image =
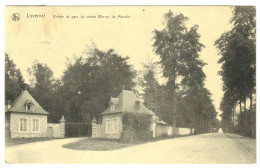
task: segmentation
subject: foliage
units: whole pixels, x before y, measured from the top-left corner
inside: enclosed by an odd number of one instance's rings
[[[8,54],[5,53],[5,104],[7,104],[7,100],[9,100],[14,101],[19,94],[20,94],[22,90],[26,88],[27,84],[24,83],[24,80],[19,69],[16,68],[16,66],[13,61],[9,58]]]
[[[254,123],[253,118],[252,98],[255,93],[255,89],[256,81],[255,83],[256,67],[256,39],[255,35],[256,31],[256,20],[255,18],[256,14],[255,7],[233,7],[233,15],[230,22],[233,26],[231,30],[226,32],[222,34],[220,38],[215,41],[215,46],[218,48],[220,57],[219,62],[222,66],[222,69],[219,74],[221,75],[223,82],[223,89],[225,93],[224,97],[222,101],[222,108],[223,114],[222,116],[223,124],[230,128],[232,110],[239,100],[240,105],[244,102],[244,113],[240,107],[240,116],[239,127],[241,128],[240,133],[246,135],[246,130],[247,124],[251,126],[251,136],[255,136],[255,125],[251,125]],[[251,122],[247,121],[246,104],[247,97],[250,99],[250,113],[247,114],[251,117]]]
[[[30,76],[31,93],[32,95],[39,104],[48,112],[49,112],[48,118],[48,122],[59,122],[61,115],[60,111],[58,110],[62,104],[60,100],[58,89],[60,85],[59,81],[54,79],[52,70],[45,64],[41,63],[35,60],[32,66],[32,67],[27,70]]]
[[[59,122],[62,114],[65,114],[65,119],[69,122],[90,122],[95,115],[98,118],[103,111],[107,108],[110,97],[118,95],[124,86],[127,89],[131,89],[135,84],[134,80],[136,73],[131,65],[128,64],[128,57],[124,58],[117,53],[112,49],[105,51],[101,51],[95,45],[91,48],[89,46],[84,53],[84,56],[76,57],[73,63],[70,59],[67,64],[67,67],[61,80],[54,79],[52,70],[45,64],[35,61],[32,66],[32,67],[27,70],[30,76],[30,87],[26,88],[43,108],[50,113],[48,117],[48,122]],[[6,100],[10,99],[13,100],[17,97],[24,85],[20,71],[15,68],[15,64],[10,59],[6,53]]]
[[[157,65],[153,60],[148,57],[147,62],[143,64],[143,69],[140,73],[141,75],[139,79],[139,85],[142,90],[141,97],[142,97],[144,101],[144,105],[150,110],[154,112],[157,116],[162,117],[161,107],[163,102],[162,101],[162,87],[158,82],[156,78],[156,70],[158,66]]]
[[[170,11],[165,14],[165,27],[162,31],[154,30],[154,37],[155,41],[153,45],[155,53],[159,55],[161,59],[160,64],[162,65],[163,73],[164,77],[169,78],[168,81],[172,80],[178,76],[189,77],[188,73],[195,70],[196,73],[195,65],[201,67],[206,64],[199,59],[199,53],[204,46],[204,45],[199,42],[200,35],[197,33],[198,25],[193,26],[188,30],[186,27],[185,22],[189,19],[182,14],[175,15]],[[188,82],[182,81],[186,84]]]
[[[128,64],[128,57],[124,58],[115,51],[111,49],[107,51],[103,51],[99,50],[96,46],[91,47],[87,48],[85,52],[85,57],[81,56],[75,59],[73,64],[72,60],[68,62],[67,67],[62,78],[62,83],[61,90],[63,90],[63,103],[65,106],[63,111],[66,115],[68,121],[75,122],[90,122],[95,115],[97,119],[100,115],[107,107],[109,100],[111,96],[115,96],[119,94],[123,87],[123,86],[127,89],[131,88],[135,85],[134,80],[135,76],[135,72],[132,67],[132,66]]]
[[[164,90],[159,97],[167,97],[163,102],[167,102],[168,110],[167,108],[161,111],[166,111],[173,116],[173,125],[178,126],[195,127],[195,132],[199,133],[211,131],[215,125],[217,113],[210,97],[211,95],[204,85],[205,78],[205,74],[202,69],[205,64],[199,57],[199,54],[204,46],[203,44],[199,42],[200,36],[198,33],[198,25],[195,25],[189,29],[186,27],[185,22],[189,19],[182,14],[175,14],[170,11],[165,14],[164,20],[165,26],[163,30],[154,30],[154,43],[153,45],[155,53],[160,56],[160,64],[162,68],[164,77],[168,80],[166,86],[162,87]],[[181,81],[178,84],[177,81]]]
[[[126,142],[141,141],[145,141],[149,140],[153,138],[153,132],[151,131],[146,130],[144,131],[135,131],[125,130],[127,131],[122,131],[121,136],[121,138],[120,138],[122,142]]]
[[[150,127],[151,121],[152,116],[148,114],[136,113],[123,113],[122,118],[122,120],[123,130],[134,131],[148,131]]]

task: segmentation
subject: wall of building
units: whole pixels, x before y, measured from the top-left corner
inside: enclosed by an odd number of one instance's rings
[[[190,129],[191,128],[179,128],[177,127],[175,128],[171,126],[171,135],[181,136],[194,134],[194,128]]]
[[[11,113],[10,116],[10,126],[11,138],[18,138],[23,137],[27,138],[40,137],[47,137],[47,115],[28,114],[24,113]],[[27,131],[25,132],[20,132],[19,127],[20,129],[20,118],[26,118],[27,120]],[[32,120],[35,119],[39,119],[39,128],[40,128],[38,133],[32,132],[33,125],[32,124]]]
[[[102,138],[119,139],[121,137],[121,133],[123,129],[122,124],[121,113],[117,113],[115,114],[103,115],[102,118],[102,123],[100,124],[92,123],[92,137],[95,138]],[[113,120],[111,119],[116,119],[114,118],[118,119],[118,129],[117,133],[107,133],[106,130],[106,123],[108,119]]]
[[[97,125],[96,120],[93,124],[92,122],[92,137],[95,138],[105,138],[118,139],[121,137],[121,133],[123,130],[122,120],[121,117],[122,113],[116,113],[118,114],[114,114],[104,115],[102,118],[102,123]],[[179,136],[190,135],[194,133],[194,129],[191,130],[190,128],[175,128],[171,126],[163,124],[157,123],[155,122],[157,121],[155,117],[153,117],[152,120],[150,127],[150,131],[154,132],[153,133],[153,137],[168,136],[175,136],[173,135]],[[111,120],[115,118],[117,118],[119,122],[118,129],[118,134],[110,134],[106,132],[106,122],[109,118]]]
[[[194,129],[193,128],[191,133],[191,130],[190,128],[178,128],[179,135],[190,135],[192,132],[192,135],[194,133]]]
[[[60,124],[53,123],[49,123],[47,124],[48,128],[47,129],[48,133],[48,137],[51,138],[60,138],[61,137],[60,132]]]
[[[171,126],[166,125],[162,124],[156,124],[155,133],[155,137],[166,136],[170,136],[171,134]]]

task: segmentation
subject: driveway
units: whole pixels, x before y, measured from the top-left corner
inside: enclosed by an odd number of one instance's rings
[[[212,133],[208,134],[205,134],[179,138],[159,141],[135,146],[118,150],[108,151],[84,151],[72,150],[61,147],[62,145],[80,140],[83,138],[73,138],[34,143],[14,146],[9,146],[5,148],[6,156],[6,162],[11,163],[89,163],[148,163],[203,163],[218,164],[216,163],[229,164],[227,163],[245,164],[256,163],[256,140],[251,139],[231,134],[225,134]]]

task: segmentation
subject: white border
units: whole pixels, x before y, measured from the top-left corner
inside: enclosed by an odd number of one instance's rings
[[[61,1],[45,0],[37,0],[39,1],[31,0],[9,0],[4,2],[3,3],[3,4],[10,5],[51,5],[55,6],[59,5],[60,6],[64,6],[68,5],[70,6],[91,5],[120,5],[238,5],[242,5],[249,6],[256,5],[257,0],[221,0],[215,1],[195,0],[197,1],[191,0],[148,0],[150,1],[142,0],[123,0],[125,1],[119,0],[109,0],[111,1],[103,0],[97,0],[99,1],[93,0],[89,0],[86,2],[82,2],[82,0],[65,0]]]
[[[0,37],[2,37],[0,40],[1,45],[0,45],[2,53],[0,59],[1,66],[0,67],[0,76],[2,77],[0,81],[0,99],[2,112],[4,108],[4,82],[3,78],[4,74],[4,53],[5,49],[4,44],[5,39],[4,29],[5,6],[8,5],[52,5],[56,6],[63,5],[109,5],[235,5],[256,6],[257,10],[257,31],[259,31],[258,23],[259,19],[259,16],[257,0],[195,0],[148,0],[122,0],[118,1],[114,0],[106,1],[108,0],[89,0],[85,2],[81,0],[65,0],[61,1],[45,0],[37,0],[39,1],[31,0],[2,0],[0,3],[0,33],[1,31]],[[259,153],[257,153],[257,158],[258,164],[250,165],[239,165],[235,164],[223,165],[206,165],[208,164],[200,165],[193,165],[195,164],[183,165],[178,164],[172,165],[167,164],[161,165],[151,165],[153,164],[145,165],[134,165],[138,167],[149,166],[149,168],[160,167],[196,167],[200,168],[207,167],[226,167],[230,168],[245,167],[259,167]],[[30,164],[6,164],[4,161],[4,131],[0,131],[1,136],[0,139],[1,150],[0,155],[0,167],[19,167],[23,168],[38,167],[47,167],[43,164],[36,164],[38,165]],[[133,167],[133,165],[127,165],[116,164],[104,165],[97,164],[95,165],[91,165],[91,167],[121,168],[122,167]],[[74,165],[56,164],[52,164],[51,167],[61,167],[65,168],[69,167],[71,168],[76,166]],[[0,117],[0,125],[1,130],[4,130],[4,117]],[[259,64],[258,53],[257,51],[257,64]],[[85,167],[88,165],[75,165],[81,167]],[[260,132],[257,128],[257,139]],[[257,45],[258,43],[258,39],[259,33],[257,33]],[[257,120],[259,123],[259,113],[257,116]],[[259,151],[259,146],[257,143],[257,151]],[[257,67],[257,74],[259,72]],[[258,105],[258,98],[257,103]]]

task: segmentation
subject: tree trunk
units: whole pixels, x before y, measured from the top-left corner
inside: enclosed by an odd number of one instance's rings
[[[247,132],[246,127],[246,123],[247,125],[246,120],[246,96],[244,99],[244,117],[243,115],[244,121],[244,135],[245,137],[247,133],[245,132]]]
[[[205,132],[208,132],[208,123],[207,118],[206,116],[205,123]]]
[[[200,112],[199,114],[199,118],[198,116],[199,121],[198,122],[199,130],[199,134],[203,133],[202,132],[201,127],[201,122],[202,124],[201,119],[202,118]]]
[[[250,114],[250,119],[251,123],[250,123],[251,137],[254,138],[256,137],[254,127],[255,124],[253,111],[252,107],[253,109],[252,104],[252,92],[251,90],[250,97],[250,111],[249,116]]]
[[[243,118],[242,107],[241,102],[242,104],[241,98],[239,103],[240,105],[240,134],[243,135]]]
[[[171,78],[172,82],[173,91],[172,89],[173,99],[173,127],[176,127],[176,98],[175,100],[176,96],[175,94],[176,84],[176,80],[175,82],[176,78],[176,61],[174,58],[173,62],[174,61],[173,73],[172,80]]]
[[[235,131],[235,122],[234,124],[235,118],[235,109],[236,105],[234,105],[233,109],[232,122],[232,126],[233,130],[232,128],[233,134]]]
[[[76,123],[76,125],[78,128],[78,136],[81,137],[81,133],[80,126],[82,125],[79,124],[78,126]]]
[[[92,136],[92,123],[90,121],[88,126],[89,128],[88,132],[89,138]]]

